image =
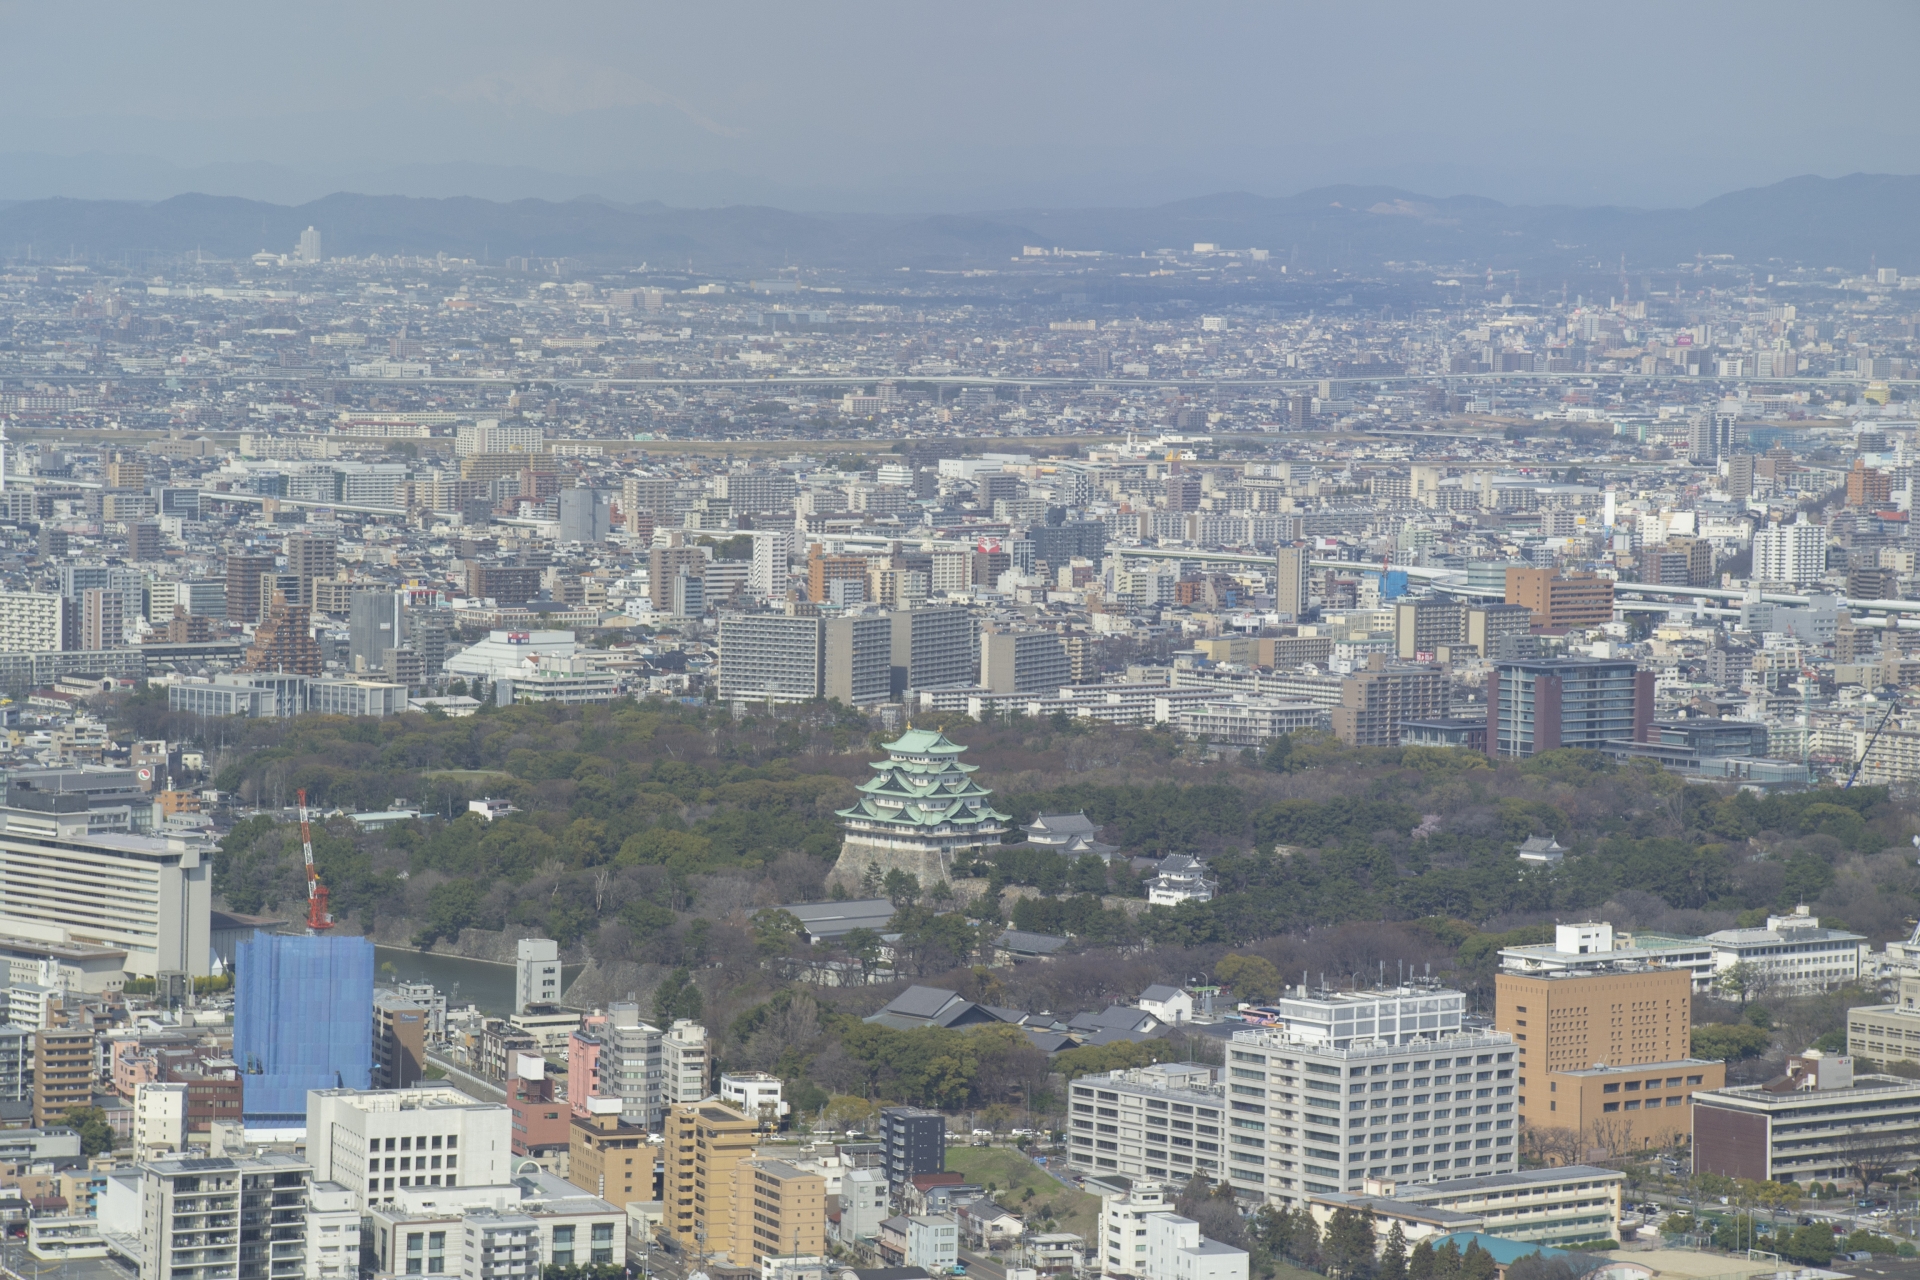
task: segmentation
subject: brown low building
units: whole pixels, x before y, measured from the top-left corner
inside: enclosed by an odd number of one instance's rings
[[[539,1038],[501,1019],[488,1019],[483,1025],[478,1042],[478,1065],[483,1076],[490,1080],[505,1083],[512,1072],[515,1055],[522,1053],[538,1057],[543,1055],[543,1047]]]
[[[1580,1136],[1583,1142],[1617,1152],[1630,1148],[1663,1147],[1684,1144],[1693,1135],[1693,1094],[1725,1086],[1725,1062],[1686,1058],[1627,1067],[1597,1066],[1583,1070],[1547,1072],[1535,1079],[1520,1098],[1525,1125],[1530,1129],[1566,1129]]]
[[[409,999],[387,994],[376,994],[373,1006],[371,1087],[375,1089],[409,1088],[424,1078],[428,1011]]]
[[[1613,620],[1615,583],[1588,570],[1563,575],[1553,569],[1513,567],[1506,570],[1505,603],[1522,605],[1530,609],[1535,627],[1556,632],[1571,628],[1604,626]]]
[[[201,1063],[192,1068],[174,1069],[167,1073],[166,1080],[187,1085],[185,1130],[188,1135],[209,1135],[215,1121],[239,1124],[243,1120],[243,1082],[235,1066],[228,1062],[218,1066],[208,1063]]]
[[[566,1103],[555,1099],[554,1077],[548,1076],[536,1081],[515,1077],[507,1083],[507,1102],[511,1115],[511,1150],[515,1156],[544,1157],[571,1146],[571,1113]],[[651,1160],[647,1160],[645,1177],[636,1180],[636,1185],[645,1184],[650,1194],[652,1179]]]
[[[95,1036],[91,1031],[71,1028],[50,1028],[36,1032],[32,1118],[34,1127],[43,1128],[60,1123],[68,1110],[90,1106],[95,1078]]]

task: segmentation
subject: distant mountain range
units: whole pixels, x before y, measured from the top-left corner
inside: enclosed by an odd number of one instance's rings
[[[1731,254],[1742,263],[1841,267],[1854,274],[1874,264],[1920,272],[1920,176],[1859,174],[1837,179],[1803,177],[1725,195],[1691,209],[1645,210],[1615,207],[1515,206],[1470,196],[1438,198],[1385,187],[1333,186],[1278,199],[1228,192],[1148,208],[1034,209],[918,217],[804,214],[757,206],[692,209],[596,199],[495,201],[336,194],[295,206],[191,193],[156,202],[47,199],[0,205],[0,256],[125,261],[195,252],[232,260],[261,251],[290,252],[303,227],[318,226],[328,255],[435,254],[502,260],[513,256],[566,257],[601,266],[721,274],[803,265],[864,271],[996,265],[1032,246],[1133,254],[1203,242],[1268,249],[1274,263],[1363,269],[1387,262],[1422,262],[1450,270],[1593,271],[1666,269],[1701,255]]]

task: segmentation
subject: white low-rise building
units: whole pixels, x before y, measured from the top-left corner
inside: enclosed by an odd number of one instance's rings
[[[1152,1215],[1146,1222],[1146,1265],[1141,1274],[1145,1280],[1248,1280],[1250,1255],[1245,1251],[1205,1237],[1200,1232],[1199,1223],[1175,1213]]]
[[[1136,1002],[1136,1007],[1167,1025],[1179,1025],[1192,1021],[1194,1010],[1193,996],[1181,988],[1158,984],[1144,988]]]
[[[391,1199],[396,1191],[425,1187],[489,1186],[507,1183],[511,1156],[511,1113],[505,1105],[478,1101],[448,1086],[435,1085],[393,1090],[318,1089],[308,1094],[308,1151],[317,1181],[332,1181],[354,1192],[360,1209]]]
[[[889,1187],[884,1175],[879,1169],[849,1169],[841,1174],[839,1195],[841,1210],[839,1237],[845,1245],[863,1241],[871,1242],[878,1237],[880,1225],[889,1215]]]
[[[528,1173],[500,1186],[473,1186],[454,1189],[414,1188],[372,1208],[366,1217],[375,1270],[383,1274],[495,1277],[540,1275],[545,1266],[580,1267],[625,1264],[629,1217],[625,1209],[544,1173]],[[531,1263],[530,1271],[485,1269],[490,1262],[523,1262]],[[504,1257],[489,1258],[489,1252],[503,1248],[509,1251]]]
[[[1612,968],[1636,963],[1688,969],[1694,990],[1709,991],[1717,971],[1715,946],[1709,939],[1642,933],[1616,933],[1609,922],[1581,922],[1556,925],[1554,943],[1504,948],[1499,952],[1502,968],[1512,973],[1537,975]]]
[[[1283,735],[1303,730],[1329,728],[1330,712],[1317,704],[1266,698],[1250,698],[1243,695],[1174,704],[1175,694],[1156,697],[1156,720],[1169,720],[1182,735],[1192,738],[1205,737],[1214,747],[1259,747]]]
[[[1154,1216],[1174,1213],[1174,1206],[1163,1183],[1135,1180],[1123,1194],[1103,1194],[1097,1233],[1098,1272],[1109,1277],[1139,1277],[1145,1274],[1147,1262],[1147,1220]]]
[[[27,1253],[37,1260],[62,1262],[80,1259],[105,1258],[109,1251],[97,1218],[77,1216],[37,1216],[28,1221]]]
[[[530,657],[562,659],[571,659],[578,650],[575,633],[571,631],[516,631],[494,630],[486,638],[448,658],[444,666],[448,674],[466,679],[513,680],[520,676],[522,663]]]
[[[1769,916],[1764,929],[1726,929],[1706,936],[1713,949],[1716,972],[1723,973],[1740,963],[1751,966],[1763,988],[1781,995],[1812,993],[1854,983],[1860,977],[1863,956],[1870,944],[1866,938],[1846,931],[1821,928],[1819,919],[1802,904],[1789,916]]]
[[[359,1271],[360,1239],[360,1215],[353,1192],[335,1183],[319,1182],[310,1186],[307,1219],[307,1240],[305,1280],[354,1280]]]
[[[931,1273],[944,1274],[951,1271],[958,1262],[958,1225],[951,1216],[915,1216],[907,1217],[905,1224],[906,1255],[905,1266],[921,1266]]]
[[[560,656],[532,655],[523,661],[517,671],[510,678],[513,698],[515,702],[610,703],[621,696],[619,676],[592,664],[585,655]]]
[[[763,1126],[772,1127],[790,1113],[790,1105],[783,1098],[783,1083],[778,1077],[762,1072],[722,1073],[719,1094],[722,1099],[731,1103],[745,1116],[758,1118]]]

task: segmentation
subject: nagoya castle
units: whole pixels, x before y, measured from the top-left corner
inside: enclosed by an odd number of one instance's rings
[[[853,808],[838,811],[844,830],[842,850],[830,879],[858,892],[872,870],[879,878],[896,869],[916,875],[923,886],[949,879],[955,851],[998,842],[1010,815],[993,810],[988,799],[991,793],[971,778],[977,767],[958,762],[966,747],[953,743],[938,731],[908,729],[895,741],[883,744],[889,758],[870,764],[877,775],[860,786],[860,798]]]

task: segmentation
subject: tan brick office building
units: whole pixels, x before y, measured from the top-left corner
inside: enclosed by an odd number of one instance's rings
[[[1692,1092],[1723,1087],[1725,1064],[1691,1059],[1691,973],[1685,969],[1635,963],[1542,974],[1496,974],[1495,1028],[1514,1036],[1519,1064],[1517,1100],[1523,1127],[1569,1129],[1603,1145],[1666,1146],[1691,1137]]]

